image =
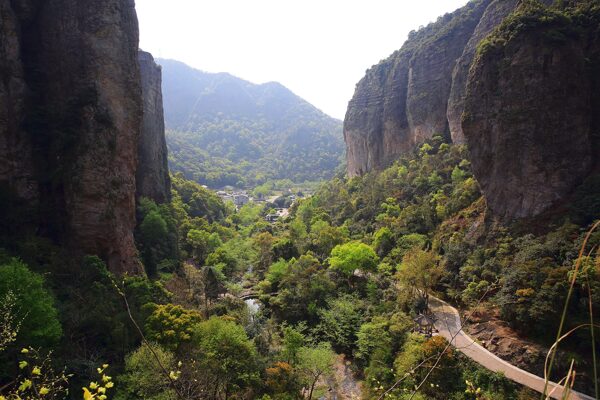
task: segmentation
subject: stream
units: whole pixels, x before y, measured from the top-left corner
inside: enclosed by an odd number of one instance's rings
[[[249,313],[252,319],[255,315],[256,315],[260,308],[260,303],[257,299],[251,298],[249,298],[244,300],[245,303],[248,309]]]
[[[358,400],[362,398],[362,382],[356,379],[355,375],[351,368],[351,364],[342,353],[337,356],[332,376],[321,378],[318,385],[321,393],[320,400]],[[256,298],[247,298],[244,300],[250,317],[251,324],[261,323],[255,317],[259,313],[262,303]],[[252,273],[252,265],[247,269],[247,273]]]

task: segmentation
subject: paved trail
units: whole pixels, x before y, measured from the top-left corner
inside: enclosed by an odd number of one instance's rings
[[[437,319],[435,326],[438,330],[440,335],[444,337],[449,341],[461,352],[481,365],[490,370],[503,373],[509,379],[520,384],[542,393],[545,385],[544,379],[512,365],[496,356],[480,345],[475,342],[471,337],[461,330],[461,323],[458,311],[453,307],[439,299],[434,298],[430,298],[430,307]],[[562,399],[563,387],[550,382],[547,389],[553,399]],[[578,392],[572,392],[569,396],[569,400],[594,400],[594,398]]]

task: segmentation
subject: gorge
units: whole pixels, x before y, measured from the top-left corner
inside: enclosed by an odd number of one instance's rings
[[[546,389],[545,377],[575,388],[571,398],[600,396],[597,357],[600,334],[594,323],[600,304],[600,163],[600,3],[596,0],[475,0],[408,35],[408,40],[391,56],[370,68],[357,85],[343,125],[319,110],[277,82],[254,84],[226,73],[209,73],[139,50],[139,30],[134,0],[0,0],[0,399],[166,400],[311,400],[315,398],[482,400],[537,399]],[[242,192],[216,190],[225,186],[248,189]],[[340,164],[345,143],[347,168]]]

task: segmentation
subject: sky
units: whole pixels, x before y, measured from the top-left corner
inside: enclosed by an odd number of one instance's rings
[[[179,60],[197,69],[209,72],[227,72],[254,83],[279,82],[326,113],[336,118],[343,119],[356,84],[364,75],[366,70],[401,47],[409,32],[436,20],[438,16],[451,12],[465,4],[467,0],[228,0],[137,0],[136,5],[140,26],[140,48],[150,52],[156,57]]]

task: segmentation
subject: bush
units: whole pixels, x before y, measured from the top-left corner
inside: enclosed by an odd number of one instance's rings
[[[168,400],[176,398],[176,394],[170,386],[170,382],[160,364],[169,372],[174,371],[177,367],[174,355],[169,351],[156,344],[151,344],[152,350],[145,344],[126,357],[125,364],[125,374],[119,377],[117,386],[119,390],[115,400],[129,400],[133,399],[148,400]],[[156,356],[161,363],[157,363]]]
[[[54,303],[54,298],[45,285],[45,281],[41,275],[30,271],[28,267],[18,259],[12,259],[7,263],[0,266],[0,299],[5,299],[9,290],[15,295],[16,299],[14,310],[16,315],[16,321],[21,321],[17,344],[33,346],[51,346],[57,343],[62,334],[62,329]]]

